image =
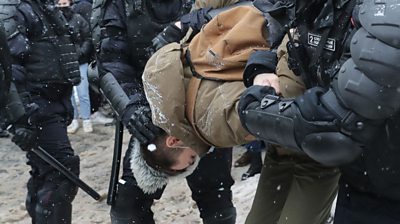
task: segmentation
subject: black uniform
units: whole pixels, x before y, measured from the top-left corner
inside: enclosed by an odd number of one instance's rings
[[[61,8],[63,10],[63,14],[66,18],[71,28],[71,30],[74,34],[74,43],[76,48],[76,52],[78,57],[79,64],[89,63],[92,58],[93,50],[93,45],[91,41],[89,22],[82,16],[69,7]]]
[[[22,126],[35,132],[37,136],[36,143],[78,176],[79,172],[79,157],[74,154],[67,135],[66,128],[73,116],[73,110],[70,99],[73,85],[79,84],[80,80],[78,60],[69,30],[62,13],[49,1],[36,1],[2,1],[2,15],[9,15],[2,18],[5,25],[12,58],[12,75],[19,94],[25,107],[35,108],[29,115],[29,119],[23,120],[10,114],[8,122],[12,123],[16,128]],[[26,207],[33,223],[71,223],[72,202],[77,192],[77,187],[57,171],[31,152],[27,152],[28,163],[31,167],[31,177],[27,183],[28,193],[26,203]]]
[[[89,24],[91,15],[92,9],[92,3],[94,3],[90,0],[74,0],[73,2],[72,9],[74,12],[80,14]]]
[[[252,86],[242,97],[240,109],[242,122],[251,132],[268,141],[288,146],[293,149],[302,151],[318,161],[330,165],[339,165],[342,173],[335,215],[335,224],[372,223],[400,223],[400,166],[398,162],[400,155],[400,143],[398,137],[400,133],[399,94],[398,95],[399,79],[393,74],[397,73],[400,49],[398,32],[393,29],[394,25],[399,23],[399,1],[376,2],[372,1],[347,1],[343,0],[331,1],[270,1],[256,1],[256,5],[264,12],[269,12],[271,16],[283,25],[287,24],[287,32],[290,36],[289,28],[297,27],[298,39],[294,38],[287,45],[289,56],[288,63],[291,70],[297,75],[301,76],[308,90],[304,95],[292,100],[284,100],[274,96],[271,89]],[[261,53],[250,60],[245,75],[247,84],[251,85],[253,77],[258,74],[254,69],[270,72],[274,71],[273,57],[270,52]],[[280,136],[272,136],[262,130],[273,123]]]
[[[120,117],[129,114],[130,106],[147,105],[142,86],[141,77],[146,62],[152,54],[152,39],[172,22],[177,21],[181,15],[188,13],[191,7],[191,1],[175,0],[168,0],[132,1],[126,5],[124,1],[104,1],[94,1],[94,7],[92,25],[94,40],[99,36],[101,41],[97,46],[97,56],[100,78],[109,71],[116,78],[130,99],[129,105],[121,111]],[[231,151],[222,149],[209,154],[200,161],[199,167],[192,175],[187,178],[189,186],[193,192],[192,197],[197,203],[204,223],[235,223],[236,212],[231,200],[232,196],[230,188],[233,184],[233,180],[230,175],[231,159]],[[111,209],[111,215],[112,223],[140,223],[147,224],[154,223],[153,214],[150,208],[154,200],[160,198],[164,188],[150,194],[145,192],[138,187],[130,165],[130,148],[127,152],[124,159],[122,182],[119,183],[116,200]],[[96,8],[103,8],[100,13]],[[219,172],[212,172],[218,168]],[[100,22],[100,31],[97,27]],[[98,16],[98,20],[94,19]]]

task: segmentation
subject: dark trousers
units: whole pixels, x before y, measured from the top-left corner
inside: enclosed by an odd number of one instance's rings
[[[28,163],[31,167],[31,176],[28,182],[28,191],[26,203],[26,207],[30,216],[32,217],[33,223],[71,223],[72,202],[77,192],[77,188],[65,177],[37,156],[32,152],[27,153]],[[77,175],[79,174],[79,157],[75,156],[66,132],[67,122],[72,115],[70,112],[72,107],[70,101],[70,94],[59,101],[52,101],[39,97],[35,97],[33,101],[39,105],[39,110],[36,115],[34,120],[37,128],[38,137],[37,141],[38,145]]]
[[[378,195],[366,192],[362,192],[356,189],[342,178],[339,183],[339,190],[334,220],[334,224],[375,224],[379,223],[390,224],[400,224],[400,202],[390,198],[379,197]]]
[[[201,218],[203,219],[204,223],[225,223],[217,220],[213,221],[213,219],[220,218],[234,214],[236,212],[232,202],[232,196],[231,187],[234,182],[230,174],[232,158],[232,149],[217,149],[208,154],[201,159],[197,168],[187,179],[188,184],[192,192],[192,198],[196,202],[199,209]],[[129,159],[125,155],[124,162],[124,170],[122,179],[127,182],[123,185],[119,185],[117,198],[111,209],[111,216],[114,217],[113,223],[128,223],[149,224],[154,223],[153,214],[151,207],[154,201],[161,198],[164,188],[152,194],[145,194],[137,185],[129,166]],[[131,155],[128,149],[126,155]],[[121,220],[126,221],[116,221],[116,219]],[[235,223],[234,222],[225,222],[227,223]]]

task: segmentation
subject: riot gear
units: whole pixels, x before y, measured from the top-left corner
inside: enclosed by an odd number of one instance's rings
[[[361,152],[362,146],[340,132],[338,126],[339,122],[324,105],[318,103],[318,98],[324,91],[318,88],[311,89],[303,96],[296,99],[282,99],[275,95],[271,87],[266,87],[256,86],[245,91],[244,95],[238,108],[242,122],[245,128],[259,138],[271,143],[275,143],[286,147],[295,151],[303,151],[313,159],[327,166],[335,166],[350,162],[356,158]],[[259,97],[261,92],[267,95],[261,99]],[[311,107],[316,111],[308,111]],[[253,102],[248,105],[247,102]]]
[[[66,126],[70,120],[72,113],[71,97],[72,85],[80,83],[80,76],[76,52],[68,25],[61,13],[50,1],[1,1],[0,6],[0,18],[4,23],[6,30],[8,44],[10,48],[13,82],[10,86],[5,107],[7,115],[7,122],[11,124],[14,136],[12,140],[24,150],[27,150],[28,165],[32,167],[31,178],[28,184],[28,191],[26,207],[33,223],[71,223],[72,201],[77,192],[77,187],[51,166],[39,158],[31,149],[35,146],[40,147],[74,173],[79,175],[79,157],[74,155],[66,131]]]
[[[323,86],[325,90],[315,99],[317,103],[308,105],[309,118],[315,126],[307,132],[310,122],[299,122],[305,117],[304,108],[298,98],[288,107],[278,108],[283,101],[279,97],[271,104],[262,105],[267,94],[262,93],[242,107],[240,111],[243,125],[254,134],[268,141],[288,146],[293,143],[302,151],[317,161],[326,162],[326,158],[317,156],[310,146],[315,146],[322,154],[326,153],[330,159],[342,155],[346,158],[343,162],[352,162],[340,166],[341,172],[340,188],[334,221],[341,223],[374,223],[378,221],[388,223],[397,223],[399,219],[400,200],[398,175],[400,167],[397,162],[400,155],[398,142],[399,128],[399,80],[398,76],[399,46],[399,19],[400,9],[398,0],[380,1],[326,1],[335,4],[334,10],[347,7],[352,3],[357,3],[350,12],[352,17],[347,20],[334,20],[334,26],[347,21],[347,26],[342,26],[344,37],[336,46],[340,47],[326,64],[311,59],[315,56],[310,49],[314,44],[321,48],[324,55],[331,49],[330,35],[326,38],[318,37],[318,44],[313,42],[317,36],[307,35],[313,31],[312,23],[323,24],[324,16],[315,21],[316,16],[308,18],[311,26],[302,31],[302,17],[310,17],[308,14],[287,15],[278,13],[286,10],[271,10],[271,15],[289,27],[298,28],[301,35],[296,39],[297,30],[288,30],[294,33],[292,43],[301,43],[310,61],[304,63],[305,70],[315,63],[322,69],[310,70],[305,74],[312,77],[319,77],[318,72],[323,72],[329,76],[327,85],[311,80],[311,85]],[[342,137],[332,141],[325,135],[320,133],[340,134]],[[294,52],[289,52],[289,57],[302,61],[302,57],[295,56]],[[278,63],[282,63],[282,69],[287,69],[287,64],[283,57]],[[328,116],[321,116],[320,112],[321,105]],[[285,71],[281,75],[292,75],[291,71]],[[378,207],[382,208],[373,213],[369,212]],[[312,39],[305,40],[304,34]],[[304,138],[299,132],[307,133]],[[323,124],[329,124],[330,130]],[[251,109],[251,116],[246,109]],[[247,99],[245,94],[241,100]],[[338,144],[346,138],[346,142]],[[311,8],[317,12],[318,8]],[[381,167],[388,167],[387,171]],[[313,139],[306,138],[311,135]],[[297,81],[294,77],[291,81]],[[327,143],[332,145],[320,144]]]

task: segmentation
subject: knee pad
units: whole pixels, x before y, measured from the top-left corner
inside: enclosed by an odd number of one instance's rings
[[[117,193],[114,204],[111,207],[110,215],[113,224],[126,224],[130,223],[145,224],[150,224],[154,223],[153,214],[151,207],[153,203],[154,199],[158,199],[161,197],[163,190],[159,190],[153,194],[146,194],[138,187],[134,178],[132,177],[125,177],[119,181],[117,189]]]
[[[35,208],[35,223],[53,224],[54,223],[67,224],[71,223],[72,204],[71,204],[77,193],[78,189],[74,184],[67,180],[65,180],[60,183],[46,182],[37,192],[37,202]]]
[[[37,192],[39,188],[43,183],[39,178],[33,175],[28,181],[27,186],[27,190],[28,190],[26,199],[25,204],[25,206],[29,215],[34,219],[35,215],[35,210],[37,202]]]

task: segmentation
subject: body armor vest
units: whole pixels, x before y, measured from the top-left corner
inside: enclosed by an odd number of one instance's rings
[[[153,52],[149,48],[152,44],[151,40],[167,26],[171,23],[176,21],[183,15],[189,12],[191,7],[191,2],[188,0],[179,0],[157,1],[150,0],[146,1],[136,0],[126,4],[126,11],[128,20],[127,23],[127,30],[129,45],[131,49],[131,63],[142,70]]]
[[[346,41],[351,33],[349,29],[350,21],[350,17],[353,5],[347,4],[346,5],[327,7],[323,7],[320,13],[313,18],[309,16],[311,12],[302,13],[308,17],[303,16],[298,19],[296,25],[299,36],[298,40],[288,43],[289,59],[289,67],[294,71],[296,75],[302,75],[308,88],[316,85],[325,87],[329,85],[331,80],[340,68],[342,62],[341,58]],[[302,66],[305,74],[301,74],[302,72],[298,66]],[[303,61],[302,65],[299,65],[299,61]],[[295,54],[293,50],[297,51]],[[340,21],[339,23],[334,21]]]
[[[27,78],[29,82],[41,84],[56,83],[77,85],[80,81],[80,75],[79,70],[78,57],[76,53],[76,49],[72,41],[71,35],[68,32],[68,23],[60,24],[59,18],[63,18],[60,11],[54,7],[52,11],[44,13],[43,10],[36,6],[35,3],[31,3],[33,10],[40,18],[42,25],[41,29],[37,33],[33,32],[30,36],[30,46],[29,55],[25,61],[25,67],[27,71]]]

